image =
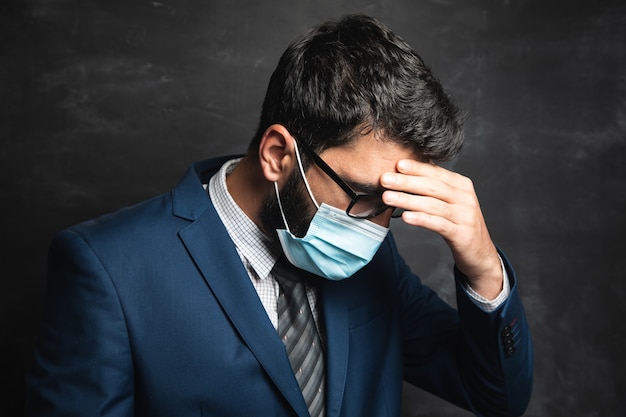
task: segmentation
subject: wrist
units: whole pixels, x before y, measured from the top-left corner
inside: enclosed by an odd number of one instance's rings
[[[490,262],[490,266],[484,269],[483,273],[472,275],[466,275],[466,280],[468,285],[473,291],[488,300],[494,300],[502,292],[504,281],[503,265],[500,258],[496,253],[495,259]]]

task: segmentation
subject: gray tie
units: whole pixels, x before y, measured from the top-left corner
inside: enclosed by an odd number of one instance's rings
[[[307,273],[294,267],[286,259],[282,258],[276,263],[272,271],[282,290],[278,300],[278,332],[285,345],[291,365],[310,413],[311,417],[323,417],[325,406],[324,402],[325,388],[325,367],[323,349],[307,297],[303,279]]]

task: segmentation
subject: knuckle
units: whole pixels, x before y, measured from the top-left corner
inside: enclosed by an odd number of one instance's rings
[[[469,190],[473,190],[474,188],[474,184],[472,180],[468,177],[462,177],[462,184],[464,189]]]

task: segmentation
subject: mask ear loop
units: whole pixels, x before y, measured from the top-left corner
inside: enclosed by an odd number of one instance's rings
[[[319,205],[314,197],[306,177],[303,167],[300,154],[297,145],[296,141],[295,140],[293,141],[295,150],[296,157],[301,175],[306,188],[309,195],[316,208],[319,209]]]
[[[288,232],[291,233],[290,229],[287,222],[283,209],[279,193],[277,182],[275,180],[274,185],[275,191],[277,198],[281,215],[282,218],[285,226]]]
[[[305,175],[301,158],[297,144],[295,140],[293,142],[294,144],[295,152],[298,165],[301,175],[309,196],[318,210],[319,206],[313,195],[308,182]],[[288,223],[285,216],[281,201],[278,186],[275,180],[274,185],[275,191],[277,198],[282,219],[287,231],[291,233]]]

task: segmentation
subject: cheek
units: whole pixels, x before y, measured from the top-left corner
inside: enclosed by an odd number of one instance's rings
[[[323,203],[344,210],[347,208],[350,202],[350,198],[345,191],[323,172],[315,167],[313,167],[307,171],[307,180],[311,189],[311,191],[316,201],[320,205]]]

